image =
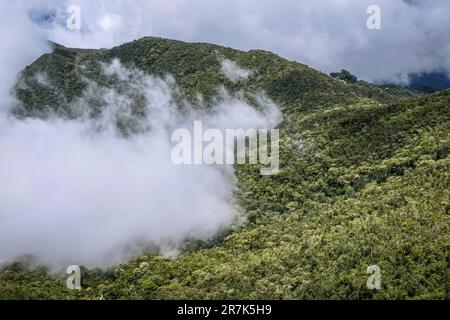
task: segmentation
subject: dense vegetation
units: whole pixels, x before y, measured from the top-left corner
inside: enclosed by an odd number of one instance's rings
[[[17,87],[17,96],[24,105],[15,111],[18,116],[45,116],[51,111],[67,117],[75,116],[70,109],[70,101],[80,95],[84,88],[83,76],[101,82],[97,62],[118,58],[124,63],[154,74],[173,74],[185,95],[191,96],[198,92],[208,97],[213,95],[218,85],[223,84],[231,91],[243,90],[247,92],[263,90],[281,106],[285,119],[281,125],[280,175],[260,176],[257,166],[236,166],[239,188],[238,200],[246,214],[248,222],[211,243],[190,244],[178,258],[170,260],[149,254],[107,270],[84,270],[83,289],[76,292],[65,289],[64,275],[49,275],[45,267],[30,269],[26,261],[5,265],[0,273],[0,298],[119,299],[227,298],[274,299],[422,299],[427,298],[450,299],[450,90],[424,96],[400,87],[372,85],[350,77],[351,81],[336,74],[334,78],[298,63],[285,60],[271,53],[258,50],[244,52],[209,44],[193,44],[154,38],[146,38],[108,50],[85,50],[69,49],[56,45],[53,53],[47,54],[25,69]],[[231,83],[220,71],[220,58],[226,58],[253,72],[247,82]],[[366,289],[367,266],[379,264],[382,274],[382,290],[374,291]],[[51,86],[42,86],[32,79],[37,72],[46,72]]]

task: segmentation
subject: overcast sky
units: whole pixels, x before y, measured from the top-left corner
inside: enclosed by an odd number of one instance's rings
[[[51,39],[67,46],[100,48],[113,46],[145,36],[158,36],[188,41],[209,42],[246,50],[258,48],[272,51],[286,58],[304,63],[325,72],[337,71],[344,67],[363,79],[373,81],[379,80],[404,81],[408,73],[441,70],[450,71],[450,1],[445,0],[235,0],[69,0],[65,2],[58,0],[2,0],[0,6],[0,19],[3,25],[0,31],[1,48],[0,62],[5,69],[0,82],[3,92],[21,68],[45,51],[45,39]],[[81,10],[81,31],[68,30],[65,23],[67,16],[66,10],[68,5],[78,5]],[[366,12],[368,5],[379,5],[381,12],[381,30],[368,30],[366,23],[369,16]]]

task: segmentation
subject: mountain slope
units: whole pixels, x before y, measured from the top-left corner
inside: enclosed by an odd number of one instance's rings
[[[179,258],[170,260],[157,256],[147,255],[109,270],[86,270],[82,292],[68,292],[60,278],[46,274],[45,268],[28,271],[24,262],[7,265],[0,274],[0,298],[99,298],[102,294],[105,299],[130,298],[144,299],[199,298],[304,299],[328,298],[335,299],[365,299],[450,298],[450,90],[419,97],[414,91],[385,89],[367,84],[363,88],[329,76],[298,63],[285,60],[271,53],[257,50],[244,52],[209,44],[192,44],[156,38],[146,38],[108,50],[87,50],[69,49],[56,45],[54,52],[43,56],[25,69],[17,88],[17,95],[24,107],[15,111],[18,116],[45,116],[55,111],[61,116],[76,117],[69,103],[83,92],[83,77],[102,82],[99,72],[99,62],[107,62],[114,58],[152,74],[173,74],[183,93],[189,97],[201,92],[208,99],[220,84],[232,92],[263,90],[281,106],[285,119],[281,125],[280,175],[261,177],[257,166],[235,166],[240,192],[238,200],[247,215],[248,223],[213,243],[190,244]],[[232,83],[220,71],[220,61],[224,57],[253,72],[247,82]],[[379,264],[382,274],[382,290],[374,291],[366,289],[367,266]],[[34,80],[39,73],[47,74],[47,85],[43,86]]]
[[[296,111],[302,111],[335,105],[355,103],[362,98],[372,98],[377,101],[387,101],[418,95],[414,92],[407,90],[392,92],[366,83],[365,89],[333,78],[299,63],[285,60],[272,53],[259,50],[244,52],[209,44],[192,44],[179,41],[148,37],[107,50],[88,50],[67,48],[53,43],[54,48],[53,52],[42,56],[34,63],[25,69],[17,87],[17,95],[26,108],[21,112],[26,115],[34,115],[44,107],[61,111],[70,116],[71,112],[67,109],[70,102],[81,94],[86,85],[83,78],[102,82],[100,72],[101,62],[110,62],[116,57],[126,66],[132,66],[151,74],[160,75],[171,74],[186,95],[191,95],[199,93],[208,97],[214,95],[218,86],[223,85],[231,91],[256,88],[263,89],[280,104]],[[247,82],[233,83],[220,72],[221,65],[220,61],[225,58],[235,61],[240,67],[250,70],[252,74]],[[51,86],[43,86],[35,79],[38,74],[45,74]]]

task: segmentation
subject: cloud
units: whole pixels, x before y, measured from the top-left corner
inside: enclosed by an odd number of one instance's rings
[[[225,59],[221,61],[221,70],[224,75],[231,81],[235,83],[242,80],[247,80],[251,73],[250,71],[241,68],[234,62],[228,59]]]
[[[86,32],[79,35],[69,34],[62,30],[49,32],[55,40],[71,45],[84,45],[98,47],[115,45],[146,35],[160,36],[190,41],[207,41],[246,50],[260,48],[276,52],[287,58],[299,61],[328,72],[347,68],[365,80],[400,79],[410,72],[432,71],[437,69],[450,70],[450,40],[447,32],[450,28],[450,21],[447,16],[450,9],[450,3],[445,0],[422,1],[418,0],[413,2],[384,0],[340,1],[317,0],[313,1],[271,0],[228,1],[174,0],[169,3],[162,1],[76,1],[82,8]],[[382,30],[368,30],[366,24],[368,16],[365,9],[373,3],[381,8]],[[115,27],[107,30],[97,27],[106,15],[114,17]]]
[[[34,255],[41,261],[57,267],[63,267],[72,264],[95,266],[107,266],[132,257],[146,247],[159,248],[164,255],[171,257],[185,239],[210,239],[237,222],[241,212],[233,200],[233,193],[237,190],[232,166],[174,165],[171,160],[172,144],[169,137],[175,128],[190,128],[195,120],[202,120],[207,127],[223,128],[269,127],[279,122],[279,110],[270,100],[259,95],[258,111],[239,97],[230,95],[222,88],[219,92],[215,104],[207,114],[199,101],[195,106],[173,98],[179,93],[175,81],[170,77],[164,79],[148,75],[138,70],[126,69],[116,60],[104,67],[104,76],[117,78],[120,89],[103,87],[90,82],[84,94],[72,107],[82,110],[77,120],[63,120],[54,115],[47,120],[31,119],[20,120],[6,116],[0,116],[0,207],[0,261],[9,261],[23,255]],[[134,101],[131,97],[137,93],[145,98],[144,118],[136,119],[132,112]],[[101,114],[93,120],[86,111],[93,100],[101,105]]]
[[[346,0],[329,1],[259,0],[238,1],[176,0],[171,1],[155,0],[74,0],[64,3],[56,0],[26,1],[4,0],[0,16],[4,28],[0,32],[2,51],[0,61],[15,60],[5,66],[16,71],[46,50],[43,40],[47,38],[68,46],[93,48],[110,47],[148,35],[172,38],[188,41],[205,41],[246,50],[258,48],[268,50],[327,72],[348,69],[361,78],[368,80],[403,80],[406,74],[439,70],[450,71],[450,40],[448,36],[450,3],[446,0],[411,0],[407,1],[373,0],[350,1]],[[68,4],[80,6],[82,26],[81,31],[69,31],[65,25]],[[367,30],[367,6],[375,4],[381,8],[382,30]],[[15,29],[14,36],[9,30]]]
[[[17,1],[8,1],[0,1],[0,20],[1,22],[0,35],[1,46],[0,51],[0,64],[2,67],[2,71],[0,75],[0,112],[5,109],[5,105],[12,103],[13,99],[11,92],[13,86],[21,69],[47,51],[46,37],[45,33],[34,25],[29,18],[27,12],[22,5]]]

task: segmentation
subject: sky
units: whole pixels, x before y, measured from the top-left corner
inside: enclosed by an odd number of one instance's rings
[[[145,36],[157,36],[193,42],[209,42],[244,50],[261,49],[272,51],[286,58],[304,63],[327,73],[347,69],[362,79],[370,81],[385,81],[407,83],[407,74],[437,71],[450,72],[450,18],[450,1],[446,0],[231,0],[224,1],[212,0],[38,0],[2,0],[0,6],[0,20],[3,25],[0,31],[1,50],[0,63],[7,69],[2,80],[9,82],[15,77],[15,73],[45,51],[45,38],[73,47],[107,48]],[[67,8],[73,4],[80,8],[81,30],[69,30],[66,26]],[[369,16],[367,9],[370,4],[380,7],[381,29],[369,30],[366,23]],[[7,87],[0,83],[3,91]]]

